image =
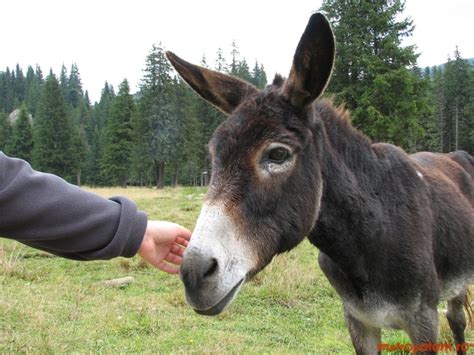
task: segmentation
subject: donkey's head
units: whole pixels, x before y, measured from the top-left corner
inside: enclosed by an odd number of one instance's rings
[[[265,267],[276,254],[289,250],[298,244],[315,225],[319,210],[322,191],[322,179],[320,166],[323,138],[321,121],[313,110],[313,101],[321,95],[327,84],[332,70],[334,57],[334,38],[329,24],[322,14],[314,14],[311,18],[297,48],[289,77],[286,81],[277,76],[272,84],[261,92],[249,84],[233,77],[193,65],[168,52],[168,58],[181,76],[198,94],[229,116],[215,132],[208,146],[212,159],[212,176],[207,196],[190,243],[185,253],[181,271],[188,303],[200,314],[213,315],[220,313],[233,299],[245,281]]]

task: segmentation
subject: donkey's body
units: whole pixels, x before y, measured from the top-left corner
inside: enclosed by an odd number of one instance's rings
[[[359,344],[359,350],[374,348],[380,341],[380,328],[405,329],[416,343],[428,343],[437,335],[437,305],[440,300],[463,298],[466,286],[474,280],[474,192],[473,177],[459,164],[445,154],[421,153],[409,156],[397,147],[387,144],[372,144],[350,125],[344,112],[334,109],[328,102],[316,103],[325,129],[323,175],[324,186],[318,223],[309,235],[310,241],[320,249],[319,262],[322,269],[343,300],[346,317],[355,344]],[[457,309],[456,316],[464,318],[462,307]],[[458,156],[469,159],[468,153],[458,152]]]
[[[320,249],[319,260],[320,266],[342,299],[347,323],[357,353],[376,353],[382,328],[405,329],[414,344],[437,343],[437,304],[443,298],[448,300],[448,319],[457,343],[463,343],[466,323],[462,307],[466,289],[474,276],[474,194],[473,159],[465,152],[456,152],[449,155],[419,153],[409,157],[400,148],[387,144],[373,144],[350,124],[347,113],[325,100],[315,101],[323,92],[331,73],[334,54],[334,40],[330,26],[322,15],[316,13],[311,18],[297,48],[289,78],[276,77],[272,85],[261,91],[240,80],[193,65],[168,52],[168,57],[183,78],[203,97],[229,115],[228,119],[218,128],[210,142],[213,169],[210,188],[192,239],[185,253],[181,271],[188,302],[198,313],[209,315],[218,314],[231,302],[245,281],[265,267],[275,255],[293,248],[306,236]]]

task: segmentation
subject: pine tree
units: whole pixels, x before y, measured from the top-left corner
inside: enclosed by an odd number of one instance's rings
[[[425,85],[425,91],[426,101],[428,105],[428,114],[423,116],[419,123],[423,128],[425,132],[423,139],[419,143],[417,151],[428,151],[437,152],[441,151],[440,142],[440,127],[439,123],[440,113],[437,109],[438,90],[438,80],[440,80],[436,68],[425,68],[423,75],[423,81]]]
[[[237,77],[239,69],[239,56],[240,54],[237,45],[235,41],[233,41],[231,47],[232,47],[231,54],[231,62],[228,68],[228,73]]]
[[[28,69],[27,74],[26,81],[27,79],[26,100],[27,109],[35,118],[36,114],[37,108],[39,102],[41,91],[42,86],[44,83],[42,72],[39,66],[36,66],[36,71],[30,66]]]
[[[6,71],[4,72],[0,72],[0,111],[9,112],[8,108],[7,107],[7,101],[8,101],[7,97],[8,83]]]
[[[462,149],[467,150],[471,150],[471,144],[470,129],[472,125],[473,116],[469,115],[469,104],[472,99],[471,77],[472,69],[470,65],[461,56],[459,49],[456,47],[454,54],[454,60],[449,59],[444,69],[442,89],[444,102],[442,104],[445,117],[442,128],[443,140],[443,144],[442,151],[447,152]]]
[[[200,65],[205,68],[209,68],[209,66],[207,62],[207,59],[205,53],[203,53],[203,56],[202,54]]]
[[[86,96],[80,98],[78,107],[70,109],[71,120],[74,127],[74,153],[76,157],[76,181],[77,185],[81,185],[82,182],[89,183],[93,183],[88,170],[88,159],[90,155],[89,151],[94,143],[93,141],[95,137],[93,133],[94,130],[92,126],[92,114],[89,100]]]
[[[16,64],[15,73],[14,87],[15,99],[15,107],[20,107],[21,103],[25,101],[26,93],[26,79],[21,68],[20,68],[19,64]]]
[[[204,174],[202,177],[205,181],[201,181],[201,184],[207,184],[211,171],[211,163],[208,148],[208,143],[215,129],[225,120],[226,116],[220,111],[213,106],[203,100],[196,95],[193,95],[191,99],[192,115],[198,118],[200,127],[198,141],[196,148],[196,153],[198,156],[199,166],[199,175]]]
[[[73,108],[77,108],[83,98],[83,91],[79,71],[77,64],[73,63],[70,72],[69,77],[67,81],[67,85],[65,97],[65,102]]]
[[[234,74],[238,77],[248,82],[252,82],[252,78],[249,67],[245,58],[242,59],[242,60],[238,62],[237,68],[237,72]]]
[[[401,39],[412,34],[413,26],[411,19],[398,19],[404,8],[404,4],[401,0],[369,1],[360,1],[357,6],[344,0],[324,0],[322,8],[328,15],[335,31],[337,54],[334,72],[328,91],[336,94],[336,102],[342,102],[353,111],[352,117],[355,124],[375,140],[386,140],[413,150],[423,133],[418,124],[420,117],[426,114],[426,102],[416,102],[424,100],[423,85],[418,77],[409,69],[415,65],[417,56],[412,46],[401,47]]]
[[[0,72],[0,110],[9,113],[15,109],[20,107],[25,100],[26,95],[27,83],[26,79],[18,63],[15,68],[15,70],[11,70],[7,67],[5,72]]]
[[[104,87],[101,93],[101,97],[99,103],[95,105],[93,119],[94,125],[98,127],[99,131],[103,129],[107,123],[107,120],[109,116],[110,107],[112,102],[115,97],[115,92],[113,86],[107,82],[105,82]]]
[[[258,61],[256,61],[253,69],[251,75],[250,82],[260,89],[264,89],[267,84],[267,78],[263,65],[259,65]]]
[[[135,124],[138,130],[136,136],[139,140],[135,142],[135,149],[134,156],[135,166],[146,164],[153,167],[153,172],[157,188],[164,188],[165,168],[170,159],[173,143],[176,139],[176,123],[173,119],[172,109],[173,105],[173,84],[171,76],[171,67],[165,56],[163,47],[154,45],[146,59],[146,65],[140,88],[140,101],[139,110]],[[137,162],[138,158],[143,161]]]
[[[84,100],[86,103],[89,108],[91,106],[91,102],[90,100],[88,91],[86,90],[84,94]]]
[[[265,69],[263,64],[260,64],[260,74],[258,82],[259,82],[258,87],[263,89],[264,88],[267,86],[267,77]]]
[[[221,48],[218,48],[216,56],[216,60],[215,64],[214,69],[219,72],[227,72],[228,68],[227,64],[225,59]]]
[[[90,114],[90,123],[87,133],[87,140],[88,144],[86,154],[86,162],[84,168],[85,181],[89,184],[96,185],[103,185],[106,183],[101,174],[100,162],[102,161],[104,140],[104,128],[107,124],[111,105],[115,97],[114,87],[106,82],[102,91],[100,101],[94,105],[94,107]]]
[[[82,173],[86,164],[88,145],[87,138],[85,130],[82,126],[74,126],[72,134],[72,152],[71,152],[74,164],[71,166],[74,172],[76,177],[76,184],[81,187],[82,181]]]
[[[119,86],[119,91],[117,96],[112,103],[110,111],[110,116],[105,131],[105,138],[104,153],[101,164],[103,175],[113,184],[119,184],[125,188],[129,176],[132,145],[132,118],[135,108],[134,102],[130,92],[128,81],[124,80]]]
[[[15,73],[10,71],[8,66],[5,71],[0,77],[0,109],[7,113],[9,113],[14,109],[15,105],[15,94],[14,90],[15,84]]]
[[[193,110],[193,94],[182,80],[175,78],[173,81],[173,92],[174,96],[173,101],[174,108],[172,110],[176,127],[176,138],[172,144],[171,159],[170,163],[171,169],[171,185],[176,186],[180,180],[190,184],[196,184],[199,173],[199,141],[201,129],[201,125]]]
[[[143,108],[140,99],[137,109],[132,117],[132,149],[131,164],[132,168],[131,171],[134,182],[141,186],[148,186],[152,184],[153,178],[153,160],[151,154],[151,150],[148,144],[151,141],[152,137],[148,120],[143,116],[142,112]]]
[[[64,64],[63,64],[61,68],[61,70],[59,78],[59,84],[63,97],[66,98],[68,94],[68,85],[69,87],[68,79],[68,75],[67,70]]]
[[[33,81],[35,76],[35,72],[32,66],[30,64],[27,69],[26,80],[26,87],[27,89],[31,85]]]
[[[70,70],[69,77],[64,79],[66,84],[63,88],[64,92],[64,98],[67,114],[70,118],[73,128],[72,134],[73,138],[73,149],[71,153],[74,157],[74,166],[73,166],[76,177],[76,184],[81,185],[83,178],[82,173],[85,169],[86,173],[87,173],[87,165],[86,160],[88,156],[88,137],[91,138],[88,134],[91,130],[90,108],[86,102],[83,94],[82,85],[79,72],[77,65],[73,63]],[[87,174],[85,179],[87,182]]]
[[[6,114],[5,112],[0,111],[0,151],[4,151],[3,152],[8,154],[8,149],[9,143],[11,136],[11,127]]]
[[[58,81],[52,72],[48,76],[42,91],[41,98],[39,103],[37,116],[34,121],[34,137],[33,164],[36,169],[58,175],[72,182],[74,180],[76,163],[75,160],[73,126],[67,114],[64,101]]]
[[[469,148],[467,148],[467,151],[472,155],[474,155],[474,65],[472,64],[471,63],[470,78],[470,98],[468,103],[466,106],[466,110],[468,119],[469,143]]]
[[[183,182],[195,186],[197,185],[200,172],[201,160],[200,162],[201,150],[206,147],[200,145],[200,140],[202,128],[202,124],[199,119],[194,113],[192,103],[193,97],[193,93],[186,88],[185,97],[186,102],[185,109],[185,116],[187,119],[182,129],[182,138],[180,143],[182,147],[184,159],[183,164],[184,178]],[[180,87],[184,87],[183,83]]]
[[[17,119],[12,126],[12,133],[10,141],[8,151],[10,155],[31,162],[33,147],[33,137],[32,128],[29,115],[25,103],[21,107],[19,115]]]

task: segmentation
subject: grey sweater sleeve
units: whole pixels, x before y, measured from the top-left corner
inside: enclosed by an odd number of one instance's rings
[[[123,197],[117,197],[106,199],[85,191],[54,175],[34,171],[26,161],[10,158],[0,152],[0,236],[14,239],[32,247],[47,251],[57,255],[72,259],[83,260],[108,259],[119,256],[130,257],[136,254],[145,233],[147,218],[144,212],[138,212],[135,203]]]

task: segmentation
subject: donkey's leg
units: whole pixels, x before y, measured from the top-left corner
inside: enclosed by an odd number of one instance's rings
[[[406,331],[410,338],[413,346],[417,354],[437,354],[434,348],[437,342],[438,324],[438,315],[436,307],[431,307],[425,304],[424,303],[414,314],[413,313],[407,321]]]
[[[364,324],[353,316],[348,310],[346,306],[344,306],[344,311],[346,324],[349,330],[353,345],[357,354],[376,354],[378,351],[378,347],[381,341],[381,330]],[[318,257],[319,265],[331,284],[342,298],[347,295],[356,295],[358,291],[353,288],[352,284],[347,277],[338,266],[327,256],[322,252],[320,252]]]
[[[357,354],[360,355],[366,355],[379,354],[381,353],[379,348],[381,341],[381,329],[370,326],[365,324],[356,318],[344,307],[344,312],[346,324],[349,330],[352,342]]]
[[[463,308],[463,305],[466,294],[466,289],[461,294],[448,301],[447,314],[446,314],[450,328],[451,328],[453,335],[457,348],[457,355],[465,354],[459,344],[465,344],[465,338],[464,333],[466,326],[466,320]]]

